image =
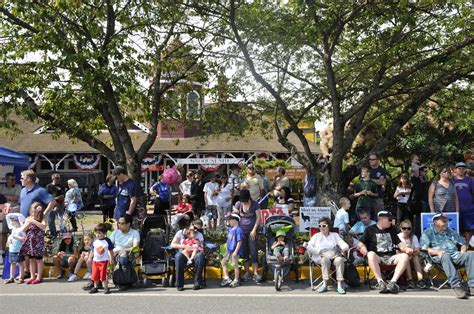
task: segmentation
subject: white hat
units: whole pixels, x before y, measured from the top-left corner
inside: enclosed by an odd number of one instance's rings
[[[21,226],[23,225],[25,221],[25,217],[20,213],[10,213],[6,215],[7,224],[9,229],[13,229],[14,228],[11,222],[11,220],[15,220],[19,222]]]

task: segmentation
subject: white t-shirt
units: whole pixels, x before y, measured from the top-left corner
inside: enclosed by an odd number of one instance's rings
[[[105,237],[104,239],[100,239],[96,238],[93,242],[91,246],[91,250],[93,250],[93,261],[98,262],[108,261],[109,259],[108,251],[114,249],[114,245],[113,244],[109,238]]]
[[[185,195],[191,195],[191,188],[192,182],[189,180],[184,180],[179,186],[179,188],[182,194]]]
[[[232,197],[231,199],[232,191],[232,184],[228,183],[219,191],[217,198],[218,207],[219,206],[223,208],[227,208],[231,206],[232,204]]]
[[[408,247],[414,249],[419,249],[420,247],[420,245],[417,236],[415,235],[412,236],[412,244],[410,245],[408,245],[406,241],[403,237],[403,234],[401,233],[399,233],[398,236],[401,242],[407,246]]]
[[[210,206],[217,206],[217,195],[213,195],[215,191],[219,189],[219,184],[216,182],[207,182],[204,187],[203,191],[206,193],[207,205]]]
[[[400,203],[406,204],[408,201],[410,194],[410,188],[406,188],[398,186],[396,189],[396,192],[401,193],[403,193],[403,195],[401,195],[397,196],[397,200],[399,204]]]
[[[341,231],[346,231],[345,224],[348,224],[349,222],[349,215],[346,210],[341,208],[336,213],[334,221],[334,227],[339,229]]]
[[[140,242],[140,236],[138,231],[134,229],[130,229],[128,233],[124,233],[120,230],[114,230],[110,238],[116,249],[120,249],[119,250],[132,248],[134,243],[139,242]]]

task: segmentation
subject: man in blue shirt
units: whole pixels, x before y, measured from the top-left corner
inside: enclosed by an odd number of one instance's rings
[[[20,194],[19,205],[20,203],[20,211],[23,216],[28,217],[30,208],[33,202],[39,202],[43,203],[46,207],[44,212],[44,216],[47,217],[47,214],[56,206],[56,202],[52,195],[48,193],[46,189],[39,186],[36,182],[37,177],[34,171],[30,169],[31,170],[26,170],[21,173],[21,182],[23,187]]]
[[[118,187],[118,191],[116,205],[114,213],[114,218],[118,221],[121,216],[128,215],[132,216],[136,214],[136,207],[140,191],[138,183],[132,180],[128,175],[126,171],[123,167],[116,167],[112,172],[112,174],[116,179],[119,183]]]
[[[377,223],[375,221],[371,219],[370,212],[370,211],[364,208],[360,210],[359,215],[360,221],[353,225],[349,232],[348,232],[350,236],[349,240],[352,240],[354,246],[358,246],[357,245],[359,241],[358,240],[364,233],[366,228]]]
[[[426,229],[421,238],[421,245],[422,249],[427,250],[429,254],[434,256],[433,260],[440,263],[457,298],[464,299],[469,295],[474,296],[474,251],[467,252],[467,246],[463,238],[455,231],[448,227],[448,219],[444,214],[440,213],[433,216],[433,224],[430,228]],[[463,288],[457,271],[455,265],[465,267],[468,279],[468,291],[466,292]],[[458,251],[457,245],[461,246],[460,251]]]
[[[169,186],[162,181],[162,177],[160,175],[158,182],[154,183],[151,187],[150,190],[150,194],[154,195],[155,197],[154,215],[157,215],[162,214],[160,215],[166,214],[166,209],[167,211],[170,207],[169,198],[170,200],[171,189]]]

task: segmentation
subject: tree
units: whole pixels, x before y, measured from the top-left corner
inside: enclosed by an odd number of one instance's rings
[[[228,54],[235,61],[236,68],[247,67],[262,97],[266,97],[269,110],[273,110],[280,143],[305,166],[312,171],[318,171],[317,159],[311,152],[298,122],[310,115],[331,118],[333,126],[333,143],[330,167],[330,181],[334,183],[332,191],[342,193],[346,185],[343,164],[357,137],[363,130],[381,118],[386,118],[389,122],[384,129],[377,130],[377,138],[370,150],[382,154],[390,142],[420,109],[428,104],[428,99],[453,84],[468,84],[473,72],[472,49],[474,41],[470,24],[473,16],[469,1],[459,1],[455,3],[392,1],[341,1],[291,0],[284,2],[230,0],[225,2],[209,1],[200,8],[206,10],[209,18],[218,16],[219,21],[228,27],[223,35],[229,47]],[[295,132],[305,151],[299,151],[288,140],[288,134]],[[287,121],[288,128],[281,128],[281,120]]]
[[[173,111],[173,97],[165,97],[168,92],[176,88],[178,81],[181,86],[194,81],[202,82],[208,79],[201,63],[203,53],[212,42],[211,38],[195,28],[195,12],[189,7],[175,1],[94,1],[56,0],[52,1],[32,1],[4,2],[0,5],[1,31],[0,55],[3,61],[0,66],[1,94],[2,100],[0,110],[3,119],[2,126],[12,128],[16,125],[8,117],[12,112],[32,120],[40,120],[57,132],[85,142],[115,163],[125,167],[133,179],[140,179],[140,162],[156,140],[158,120]],[[135,146],[127,130],[134,120],[150,124],[150,131],[144,141]],[[110,142],[100,136],[106,128],[110,133]],[[206,25],[209,30],[213,25]]]

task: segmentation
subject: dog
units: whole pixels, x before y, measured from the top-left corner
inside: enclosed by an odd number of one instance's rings
[[[307,216],[302,213],[301,212],[301,217],[304,222],[310,222],[310,216]]]

